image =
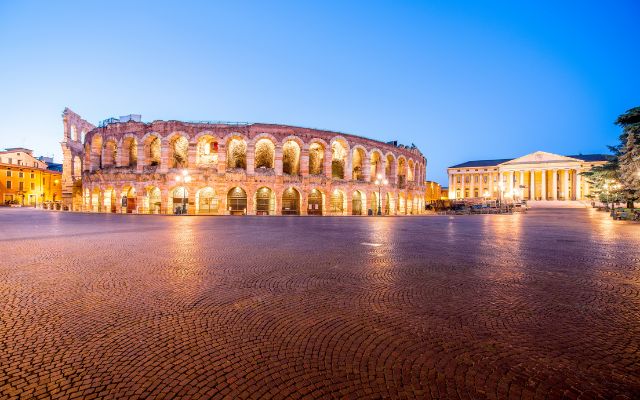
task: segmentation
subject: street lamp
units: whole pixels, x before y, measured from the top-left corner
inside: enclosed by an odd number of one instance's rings
[[[178,175],[175,179],[177,183],[183,182],[187,184],[191,181],[191,177],[188,173],[188,170],[185,169],[182,171],[182,175]],[[186,214],[186,187],[182,187],[182,208],[181,212],[182,214]]]
[[[388,180],[386,179],[382,179],[382,175],[378,174],[375,181],[375,184],[378,188],[379,193],[378,200],[378,206],[377,215],[382,215],[381,210],[381,188],[382,186],[386,186],[388,184]]]

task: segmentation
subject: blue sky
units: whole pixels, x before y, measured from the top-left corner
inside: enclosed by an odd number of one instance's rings
[[[640,105],[640,57],[637,25],[640,3],[636,1],[589,2],[453,1],[413,2],[193,2],[187,1],[159,2],[37,2],[0,0],[0,147],[27,146],[39,154],[54,154],[60,161],[61,113],[66,105],[93,123],[111,116],[140,113],[144,120],[165,119],[271,122],[335,130],[386,141],[396,139],[405,144],[416,143],[428,159],[427,178],[446,183],[446,166],[474,159],[516,157],[539,149],[564,154],[603,152],[619,135],[612,121],[628,108]]]

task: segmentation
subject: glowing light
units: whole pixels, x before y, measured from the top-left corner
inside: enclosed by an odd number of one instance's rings
[[[184,169],[182,171],[182,175],[186,177],[188,174],[188,170]]]

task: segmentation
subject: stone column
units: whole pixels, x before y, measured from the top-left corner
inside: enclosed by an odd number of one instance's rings
[[[553,168],[552,173],[553,173],[552,180],[552,199],[557,201],[558,197],[557,195],[558,191],[558,170]]]
[[[275,149],[275,161],[274,165],[275,171],[276,176],[282,176],[283,174],[283,150],[282,145],[278,144]]]
[[[535,170],[530,170],[530,181],[529,200],[535,200]]]
[[[146,191],[143,183],[135,186],[136,194],[136,213],[141,214],[146,212],[149,211],[145,209],[145,205],[144,204],[146,195]]]
[[[144,167],[148,162],[146,159],[146,156],[144,152],[144,143],[140,141],[137,145],[137,156],[136,171],[138,174],[143,173]]]
[[[196,167],[197,155],[197,144],[195,143],[189,143],[188,148],[188,163],[187,167],[188,169],[192,169]]]
[[[325,147],[324,161],[324,168],[325,176],[329,179],[333,178],[332,177],[332,167],[331,169],[332,161],[332,151],[330,146]]]
[[[345,162],[344,175],[344,179],[347,180],[351,180],[353,179],[352,168],[352,153],[350,150],[347,154]]]
[[[224,174],[226,170],[227,163],[226,156],[226,144],[224,144],[220,143],[218,149],[218,173]],[[225,195],[225,200],[226,198],[226,193]]]
[[[371,174],[371,167],[369,155],[365,154],[365,157],[363,163],[364,172],[363,170],[364,180],[369,183],[372,179]],[[375,181],[375,177],[373,177],[374,179],[373,180]]]
[[[249,175],[254,175],[255,163],[255,146],[253,142],[251,142],[247,145],[246,152],[246,173],[249,177]]]
[[[301,149],[300,168],[300,175],[303,177],[307,177],[309,174],[309,149],[308,145],[306,145]]]
[[[489,181],[489,189],[490,195],[489,193],[489,198],[493,198],[494,196],[494,190],[493,183],[494,173],[492,172],[490,172],[488,177]]]
[[[541,199],[543,200],[547,200],[547,185],[546,180],[547,174],[547,170],[542,170],[541,173]]]
[[[465,189],[466,183],[465,185],[466,174],[464,173],[459,174],[459,175],[461,178],[461,184],[460,191],[461,195],[460,198],[465,198]]]
[[[518,189],[520,189],[520,186],[525,186],[525,175],[524,170],[521,170],[519,176]],[[522,199],[524,199],[524,191],[522,191]]]
[[[475,181],[474,183],[475,175],[473,173],[469,175],[470,179],[469,196],[473,198],[474,197]],[[405,208],[406,210],[406,207]]]
[[[169,168],[169,143],[164,140],[163,140],[161,144],[161,152],[160,173],[167,173]]]
[[[575,174],[575,200],[582,200],[584,197],[581,183],[582,183],[580,172],[578,169],[574,170]]]
[[[566,201],[571,200],[571,192],[569,184],[569,176],[570,170],[566,169],[562,172],[564,172],[564,179],[563,188],[564,200]]]

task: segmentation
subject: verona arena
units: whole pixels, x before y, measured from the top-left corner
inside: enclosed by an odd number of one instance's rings
[[[66,108],[63,114],[64,129],[63,152],[63,199],[66,208],[74,211],[154,214],[172,214],[185,210],[187,214],[238,215],[365,215],[380,212],[386,215],[404,215],[421,214],[424,209],[423,195],[427,160],[416,147],[381,142],[353,135],[314,129],[274,124],[161,121],[147,123],[136,121],[105,123],[95,127],[70,110]],[[376,185],[377,177],[387,181],[387,185]]]

